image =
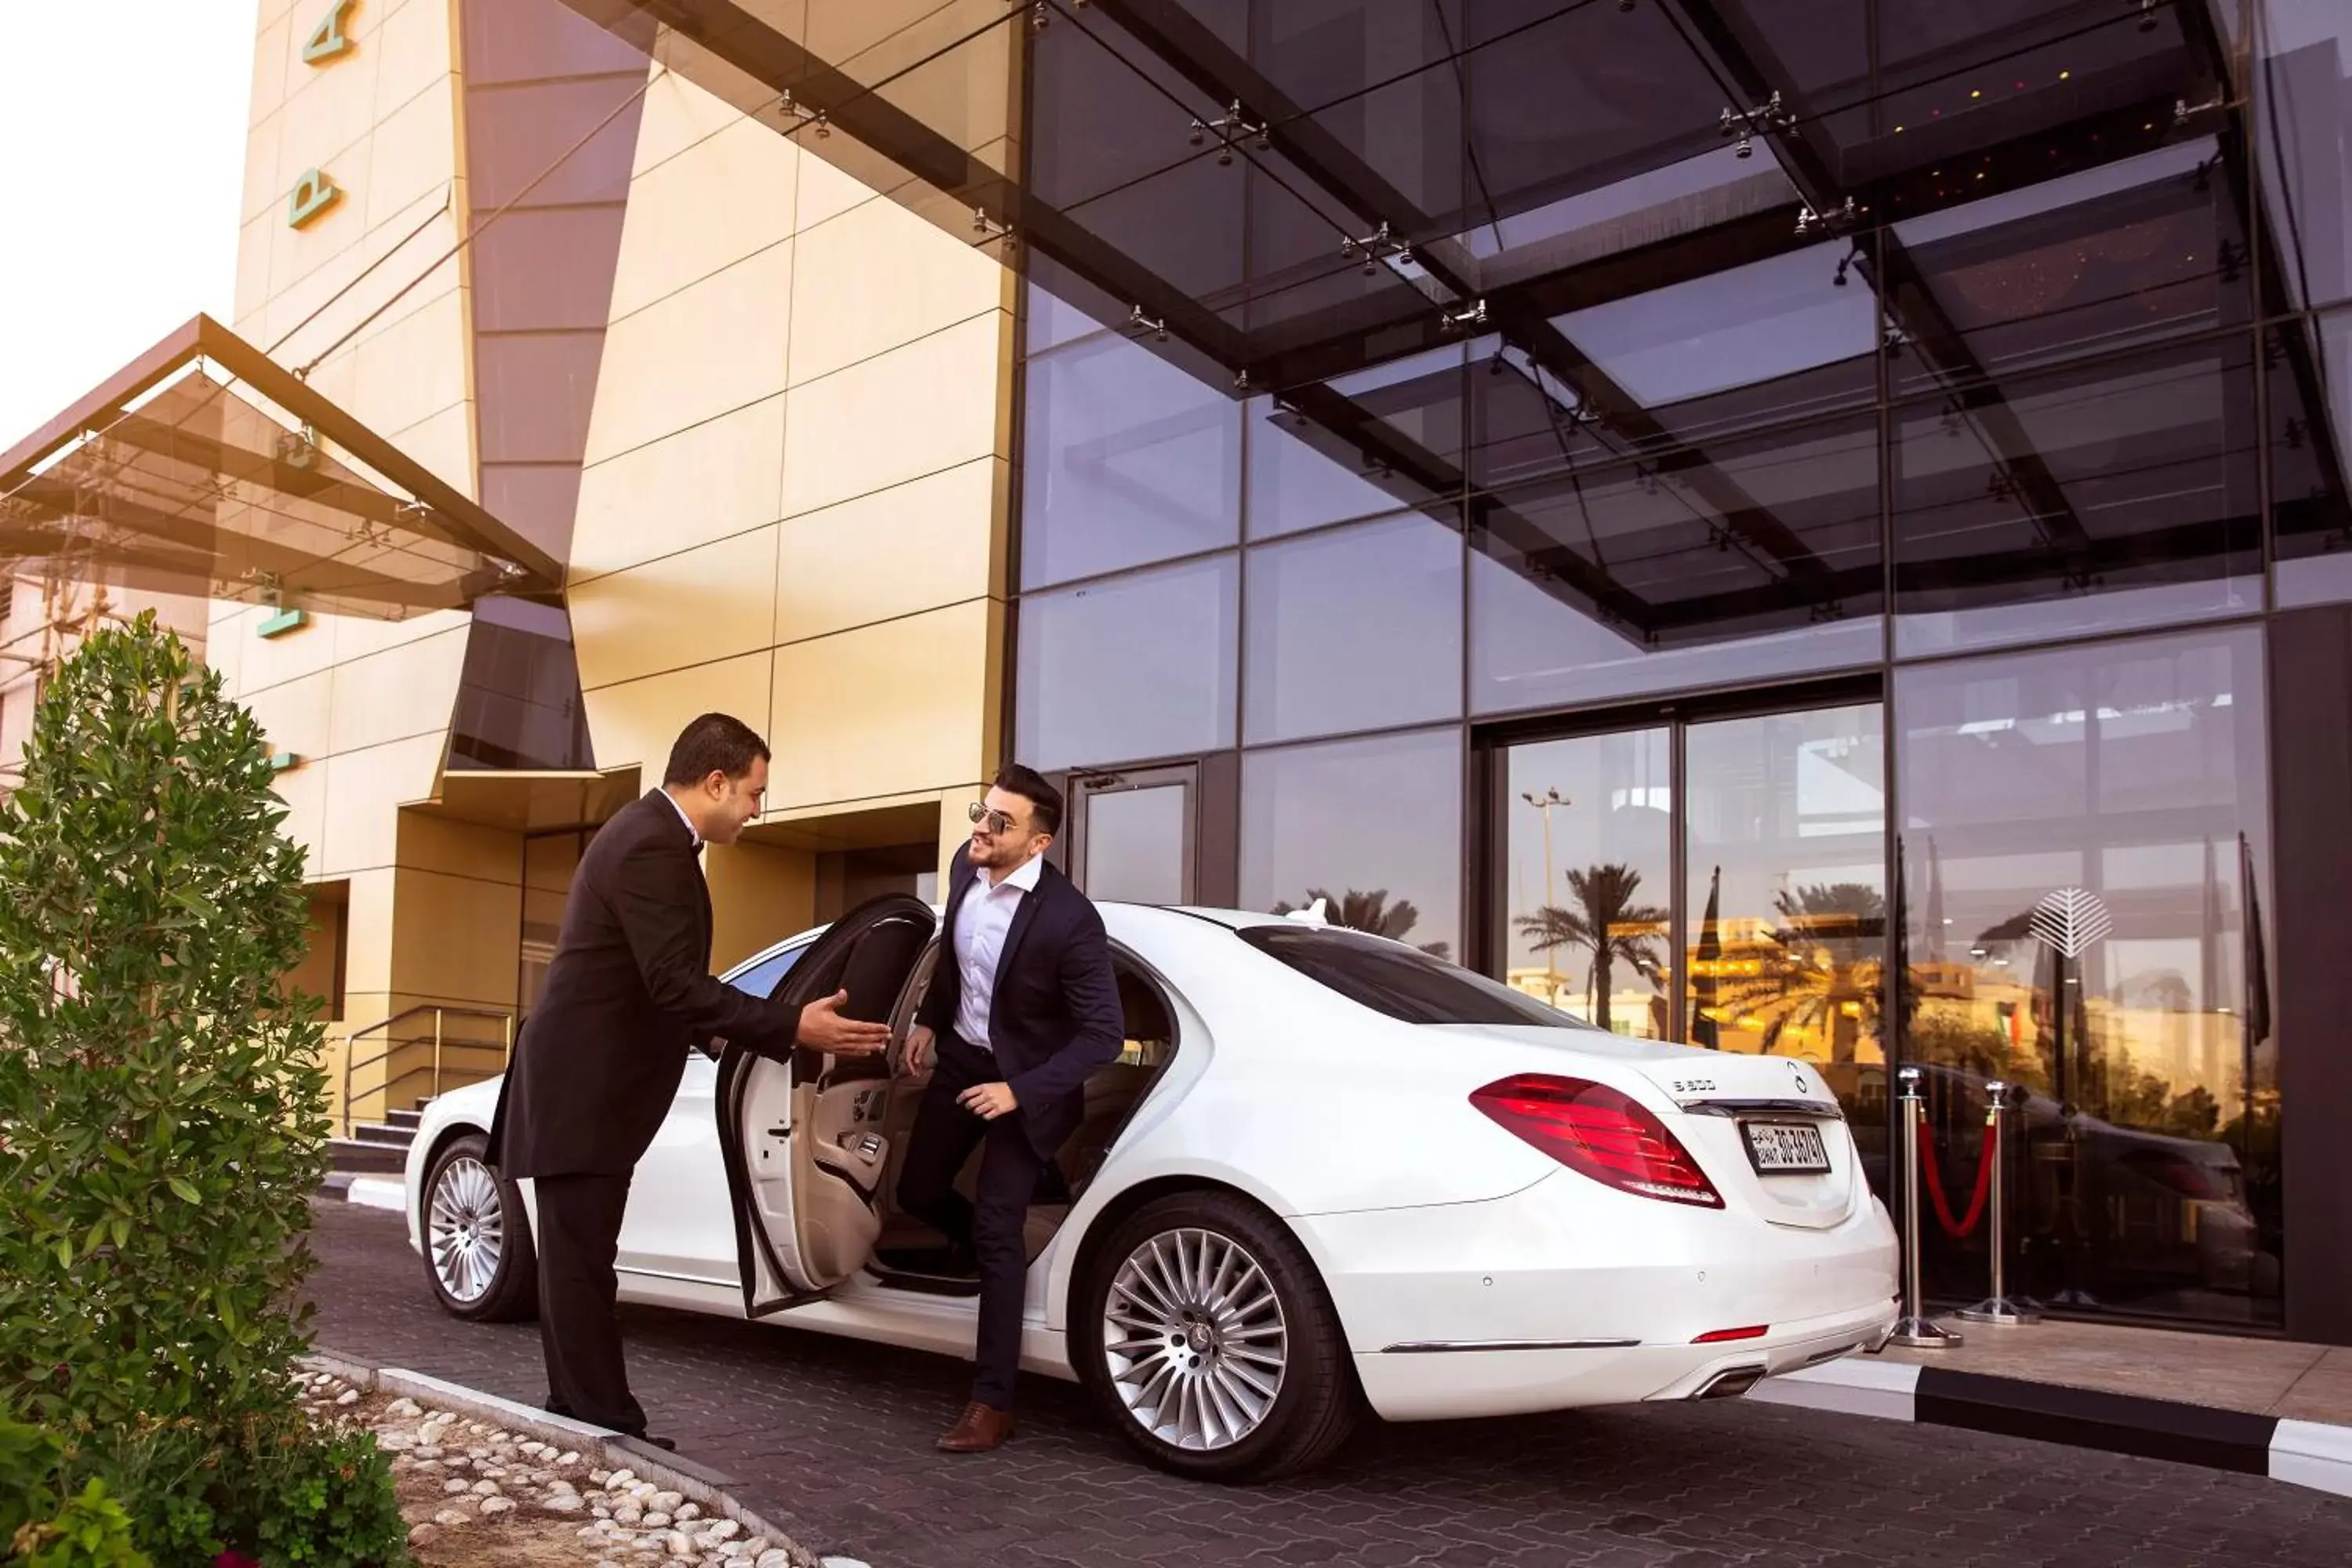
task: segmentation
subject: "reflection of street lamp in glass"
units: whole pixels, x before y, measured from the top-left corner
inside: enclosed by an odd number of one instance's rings
[[[1532,792],[1523,792],[1522,799],[1541,815],[1543,837],[1544,891],[1538,901],[1538,910],[1549,904],[1553,891],[1553,861],[1551,812],[1555,807],[1566,807],[1573,803],[1550,785],[1540,797]],[[1556,1005],[1558,973],[1554,958],[1555,948],[1545,949],[1547,981],[1551,983],[1552,995],[1547,999]]]

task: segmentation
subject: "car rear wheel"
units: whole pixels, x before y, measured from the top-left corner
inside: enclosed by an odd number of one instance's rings
[[[1076,1315],[1081,1371],[1105,1416],[1157,1467],[1192,1479],[1264,1482],[1307,1468],[1337,1450],[1353,1427],[1360,1406],[1349,1352],[1334,1310],[1303,1248],[1280,1222],[1235,1194],[1206,1192],[1179,1194],[1150,1204],[1121,1223],[1094,1256]]]
[[[536,1258],[520,1188],[487,1163],[487,1138],[476,1132],[453,1139],[436,1157],[424,1186],[422,1225],[425,1270],[443,1308],[456,1317],[475,1321],[507,1321],[530,1318],[536,1310]]]

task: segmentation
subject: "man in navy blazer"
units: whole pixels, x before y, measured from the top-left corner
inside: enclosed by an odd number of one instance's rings
[[[937,1064],[919,1109],[898,1189],[898,1206],[937,1226],[976,1264],[982,1280],[972,1398],[939,1446],[950,1453],[994,1448],[1013,1435],[1012,1406],[1019,1360],[1026,1268],[1025,1218],[1041,1177],[1082,1121],[1086,1081],[1123,1049],[1125,1025],[1103,923],[1094,905],[1043,858],[1063,818],[1063,797],[1043,775],[1018,764],[1001,771],[984,801],[971,807],[972,834],[952,864],[940,955],[906,1053],[910,1072]],[[974,1205],[952,1185],[974,1149],[985,1143]]]

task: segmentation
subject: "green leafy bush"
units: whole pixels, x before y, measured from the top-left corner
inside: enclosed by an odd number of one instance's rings
[[[405,1557],[388,1475],[370,1439],[311,1428],[289,1382],[306,1342],[309,1201],[325,1173],[326,1090],[313,999],[287,994],[283,978],[303,956],[308,920],[299,850],[281,837],[268,748],[252,715],[222,697],[220,679],[148,615],[131,627],[97,632],[59,668],[37,710],[18,789],[0,808],[0,1408],[53,1434],[52,1486],[77,1509],[89,1479],[128,1510],[134,1534],[160,1563],[204,1562],[223,1544],[284,1564],[391,1563]],[[77,1515],[76,1542],[97,1526]]]
[[[26,1568],[150,1568],[150,1559],[133,1546],[131,1518],[100,1479],[91,1479],[68,1496],[58,1486],[65,1449],[50,1434],[20,1424],[0,1422],[0,1560]]]

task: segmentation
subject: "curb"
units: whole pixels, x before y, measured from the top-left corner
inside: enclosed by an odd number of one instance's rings
[[[762,1536],[787,1552],[793,1568],[823,1568],[823,1561],[800,1545],[793,1535],[737,1501],[728,1491],[738,1483],[731,1478],[680,1456],[612,1431],[406,1369],[373,1367],[331,1352],[315,1350],[300,1361],[305,1371],[329,1373],[360,1389],[398,1395],[563,1447],[597,1458],[601,1468],[630,1470],[638,1478],[691,1500],[705,1510],[740,1523],[748,1536]]]
[[[1948,1426],[2264,1477],[2352,1499],[2352,1427],[1937,1367],[1851,1357],[1762,1381],[1745,1397],[1768,1404]]]

